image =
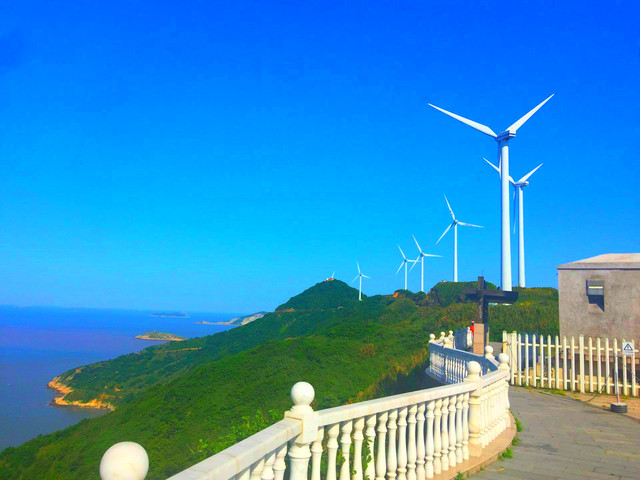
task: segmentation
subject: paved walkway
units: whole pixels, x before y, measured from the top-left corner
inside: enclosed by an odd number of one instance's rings
[[[623,479],[640,480],[640,423],[633,419],[596,408],[559,395],[547,394],[522,388],[510,387],[511,411],[522,422],[524,430],[518,434],[520,441],[518,446],[512,447],[514,458],[498,461],[472,476],[473,480],[501,479],[544,480],[560,479],[565,480]]]

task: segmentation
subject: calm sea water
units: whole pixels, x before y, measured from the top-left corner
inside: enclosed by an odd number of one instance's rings
[[[153,330],[189,337],[210,335],[232,327],[213,325],[197,325],[197,321],[224,321],[239,315],[215,313],[189,313],[190,318],[149,317],[150,312],[116,310],[0,307],[0,451],[9,446],[16,446],[40,434],[45,434],[70,426],[85,418],[95,417],[106,413],[102,410],[65,407],[53,407],[48,405],[56,395],[45,386],[55,376],[71,368],[137,351],[162,342],[138,340],[133,336]]]

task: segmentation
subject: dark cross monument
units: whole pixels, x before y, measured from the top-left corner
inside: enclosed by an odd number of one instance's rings
[[[518,297],[518,292],[489,289],[485,289],[484,276],[478,277],[478,285],[477,289],[472,287],[465,287],[463,291],[466,300],[477,302],[478,306],[477,318],[475,322],[474,331],[473,352],[480,355],[484,355],[484,349],[488,342],[489,324],[489,320],[488,307],[489,303],[502,303],[509,304],[515,302]]]

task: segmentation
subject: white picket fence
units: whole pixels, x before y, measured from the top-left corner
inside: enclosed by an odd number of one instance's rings
[[[503,346],[505,353],[509,356],[511,384],[580,392],[585,393],[603,393],[616,394],[616,378],[620,395],[639,397],[640,383],[636,375],[638,354],[638,342],[633,342],[633,355],[622,355],[622,346],[626,339],[592,338],[581,335],[577,338],[519,333],[515,332],[503,332]]]
[[[485,359],[469,353],[464,359],[466,368],[464,381],[438,387],[316,411],[311,408],[315,393],[313,387],[305,382],[296,383],[291,390],[293,406],[281,421],[173,476],[170,480],[299,480],[385,480],[419,480],[435,478],[453,478],[457,472],[465,470],[465,463],[472,457],[480,457],[485,449],[510,425],[509,410],[509,370],[507,354],[499,354],[499,364],[491,358],[486,360],[487,370],[482,376],[483,366],[470,358]],[[144,480],[149,464],[145,449],[133,442],[122,442],[111,447],[104,455],[100,465],[101,480]],[[435,338],[430,348],[439,349],[439,355],[457,355],[459,351],[441,346]],[[451,334],[446,343],[453,345]]]

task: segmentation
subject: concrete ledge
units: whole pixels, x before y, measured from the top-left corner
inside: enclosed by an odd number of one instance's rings
[[[510,412],[509,414],[509,425],[505,431],[500,434],[492,443],[484,449],[481,456],[477,457],[471,457],[466,461],[461,464],[456,465],[455,467],[434,476],[434,480],[452,480],[461,472],[465,478],[470,476],[496,461],[505,450],[512,445],[512,442],[517,432],[515,421]]]

